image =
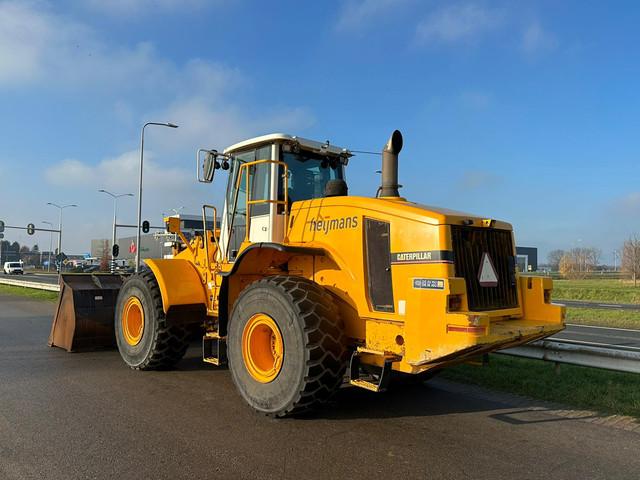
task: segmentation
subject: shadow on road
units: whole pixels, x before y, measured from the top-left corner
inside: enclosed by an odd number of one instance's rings
[[[448,415],[454,413],[466,413],[490,410],[496,410],[496,403],[481,401],[471,401],[463,396],[456,395],[436,387],[427,382],[423,384],[396,386],[383,393],[375,393],[354,387],[347,387],[340,390],[328,405],[316,412],[300,417],[302,419],[355,419],[413,417]]]
[[[392,388],[383,393],[374,393],[356,387],[346,386],[339,391],[328,404],[316,411],[295,417],[292,421],[301,420],[379,419],[411,417],[428,417],[481,412],[494,412],[487,415],[489,418],[515,426],[542,423],[563,422],[570,420],[582,420],[595,417],[587,414],[571,418],[547,415],[548,409],[541,408],[533,401],[528,405],[510,403],[508,399],[501,402],[497,393],[498,399],[488,399],[464,392],[465,386],[451,390],[445,386],[452,382],[437,379],[422,383],[392,383]],[[217,368],[202,361],[199,342],[193,342],[182,361],[173,369],[167,372],[156,372],[160,376],[173,372],[173,377],[189,372],[194,373],[198,376],[210,374],[211,383],[219,382],[230,383],[230,378],[225,381],[220,376],[230,376],[227,368]],[[96,350],[89,353],[65,354],[72,363],[79,362],[83,363],[90,359],[102,363],[119,363],[116,350]],[[146,383],[153,377],[140,377],[139,381]],[[236,395],[235,391],[231,390],[224,395]]]
[[[599,418],[602,416],[591,414],[586,414],[582,416],[570,417],[572,418],[564,417],[529,418],[518,418],[518,416],[524,414],[526,415],[542,413],[546,413],[550,411],[549,409],[526,409],[517,411],[503,412],[490,415],[488,417],[513,425],[523,425],[573,420],[583,420]]]

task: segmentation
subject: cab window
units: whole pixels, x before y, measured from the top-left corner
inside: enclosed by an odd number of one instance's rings
[[[343,168],[338,158],[320,155],[310,152],[301,151],[297,153],[289,152],[283,152],[283,160],[287,165],[289,170],[289,174],[287,183],[289,202],[320,198],[324,197],[325,187],[329,180],[343,179]]]

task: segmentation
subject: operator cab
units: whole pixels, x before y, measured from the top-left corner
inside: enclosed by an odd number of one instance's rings
[[[234,261],[246,236],[247,214],[247,184],[250,191],[249,200],[250,229],[249,242],[280,242],[284,241],[285,217],[285,197],[288,211],[293,202],[307,200],[346,193],[344,170],[350,154],[347,150],[332,145],[279,133],[257,137],[235,144],[224,150],[224,154],[231,156],[229,176],[222,219],[220,243],[222,252],[226,252],[227,261]],[[242,168],[243,164],[263,160],[268,162],[257,163],[249,168]],[[275,162],[283,162],[287,166],[286,191],[283,165]]]

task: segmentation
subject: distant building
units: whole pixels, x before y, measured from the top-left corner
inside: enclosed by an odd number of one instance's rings
[[[141,234],[141,258],[162,258],[164,253],[170,253],[170,248],[163,248],[165,238],[157,237],[152,234]],[[136,245],[136,236],[118,237],[117,242],[119,249],[119,254],[117,258],[121,260],[135,259],[135,253],[130,252],[131,244]],[[91,242],[91,257],[102,258],[105,250],[110,258],[112,248],[111,239],[93,239]]]
[[[533,272],[537,271],[538,267],[538,249],[535,247],[526,247],[516,246],[516,259],[519,272]]]

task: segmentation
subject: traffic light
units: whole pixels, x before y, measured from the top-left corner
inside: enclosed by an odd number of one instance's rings
[[[149,221],[146,220],[142,222],[142,229],[143,233],[148,233],[150,229],[150,226]]]
[[[112,248],[112,256],[113,258],[117,258],[119,254],[119,246],[118,244],[114,244]]]
[[[27,234],[29,235],[33,235],[35,232],[35,226],[33,223],[29,223],[27,226]]]
[[[5,224],[4,221],[0,221],[0,233],[4,232],[5,228]]]

